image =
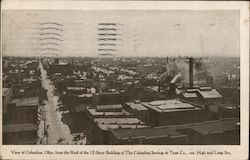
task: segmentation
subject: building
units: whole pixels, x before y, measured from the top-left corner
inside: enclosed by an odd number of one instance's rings
[[[127,128],[135,128],[146,127],[146,124],[141,121],[137,118],[135,118],[133,114],[125,110],[121,104],[116,104],[114,105],[99,105],[95,107],[87,107],[85,113],[87,120],[86,119],[88,128],[87,135],[88,139],[87,140],[89,144],[108,144],[109,140],[108,139],[108,133],[110,129]]]
[[[100,111],[100,110],[98,111],[97,109],[89,107],[87,107],[86,112],[86,114],[88,118],[93,120],[95,118],[125,118],[132,117],[130,118],[134,117],[134,115],[128,112],[124,109],[123,109],[120,111]]]
[[[231,118],[229,119],[224,119],[212,121],[207,121],[203,122],[184,125],[168,126],[154,127],[142,128],[124,129],[120,129],[110,130],[109,135],[109,144],[116,145],[130,145],[134,144],[157,145],[209,145],[233,145],[240,144],[240,133],[239,118]]]
[[[38,114],[39,98],[37,97],[30,97],[26,98],[21,98],[13,99],[9,105],[6,107],[8,107],[8,111],[6,117],[6,122],[3,126],[3,140],[4,144],[35,144],[37,141],[38,119]]]
[[[140,105],[140,101],[136,101],[134,102],[129,102],[125,103],[124,108],[125,108],[131,113],[133,113],[133,115],[142,121],[147,123],[148,121],[149,123],[149,109],[144,106],[141,103]]]
[[[181,133],[173,129],[167,127],[157,128],[147,127],[149,128],[144,128],[126,129],[122,129],[110,130],[109,137],[109,144],[116,145],[133,145],[137,144],[150,145],[178,145],[183,144],[181,145],[187,144],[187,135]]]
[[[147,64],[143,65],[139,65],[136,67],[136,71],[143,74],[146,74],[158,71],[162,69],[162,65],[154,64]]]
[[[87,134],[88,140],[87,140],[89,144],[96,144],[94,145],[101,144],[108,144],[110,140],[109,141],[108,133],[109,135],[109,130],[113,129],[130,128],[128,129],[137,128],[142,128],[147,127],[145,124],[138,119],[136,118],[127,118],[121,117],[123,118],[95,118],[90,124],[88,128],[89,128]]]
[[[21,98],[13,99],[11,104],[8,107],[9,111],[8,116],[8,120],[7,118],[8,123],[13,124],[22,123],[26,123],[30,122],[36,124],[38,123],[38,109],[39,101],[38,97],[29,97],[27,98]]]
[[[141,102],[141,104],[148,108],[150,113],[150,118],[149,122],[153,125],[170,125],[185,124],[199,122],[206,120],[208,120],[209,114],[208,110],[199,107],[189,103],[183,102],[177,99],[172,99],[174,100],[160,100],[149,102]]]
[[[118,104],[114,104],[116,105],[99,105],[96,107],[96,111],[99,112],[121,112],[123,108],[122,105]]]
[[[13,97],[13,92],[12,88],[3,88],[2,93],[2,104],[3,108],[2,109],[3,113],[2,111],[3,115],[2,113],[3,119],[3,124],[5,124],[6,118],[8,112],[8,108],[7,105],[11,103],[12,95]]]
[[[116,105],[100,105],[96,107],[87,107],[85,111],[86,114],[85,114],[87,118],[91,121],[93,121],[94,118],[133,118],[134,116],[134,115],[128,112],[119,104],[114,104]]]
[[[25,145],[36,144],[37,140],[37,135],[38,125],[33,123],[22,123],[20,124],[13,124],[3,125],[3,144],[11,144],[16,145],[20,144]]]
[[[188,144],[195,145],[193,144],[210,145],[233,145],[240,144],[240,126],[239,119],[237,118],[230,118],[226,119],[221,119],[213,121],[207,121],[200,123],[194,124],[190,124],[187,126],[177,126],[176,129],[180,132],[187,135],[188,137]]]
[[[200,88],[188,89],[187,88],[186,92],[180,94],[179,97],[181,99],[192,103],[196,103],[205,105],[212,104],[218,104],[222,103],[223,98],[222,96],[217,90],[210,87],[198,87]]]
[[[105,105],[118,104],[122,104],[126,102],[129,98],[129,97],[126,93],[112,92],[108,92],[106,93],[99,93],[95,94],[94,99],[94,105]]]
[[[197,95],[199,99],[202,103],[208,104],[212,104],[221,103],[222,99],[222,96],[217,90],[210,87],[200,87],[198,91],[197,90]]]
[[[198,103],[199,101],[197,94],[197,90],[199,89],[187,89],[186,92],[179,94],[178,97],[179,98],[182,100],[193,103]]]

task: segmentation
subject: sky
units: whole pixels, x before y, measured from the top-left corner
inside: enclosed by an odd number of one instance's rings
[[[6,10],[2,12],[3,32],[3,55],[14,56],[32,56],[55,53],[61,56],[98,56],[98,23],[116,23],[120,24],[117,32],[120,40],[115,43],[117,43],[116,52],[111,52],[117,56],[180,56],[240,56],[240,33],[239,28],[240,20],[238,11],[161,11],[154,10],[148,11],[97,11],[80,11],[69,10],[65,11],[61,10]],[[41,23],[46,23],[53,22],[61,24],[59,33],[61,41],[59,41],[56,50],[45,50],[41,44],[41,32]]]

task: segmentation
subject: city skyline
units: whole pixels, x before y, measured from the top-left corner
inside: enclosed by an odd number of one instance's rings
[[[239,29],[239,11],[31,11],[3,11],[3,56],[34,56],[39,55],[39,43],[34,40],[38,34],[39,24],[46,22],[53,22],[62,24],[63,31],[62,52],[58,55],[63,56],[72,56],[93,57],[98,56],[98,46],[96,41],[98,34],[96,29],[99,23],[107,22],[108,23],[119,23],[123,24],[122,36],[122,41],[117,57],[140,57],[193,56],[197,57],[218,56],[222,56],[239,57],[240,54],[239,39],[240,34]]]

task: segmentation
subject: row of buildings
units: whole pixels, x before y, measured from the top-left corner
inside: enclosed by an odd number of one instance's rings
[[[183,77],[178,75],[182,74],[175,66],[175,59],[169,66],[164,68],[152,61],[139,62],[137,66],[120,66],[119,63],[111,59],[94,59],[87,61],[81,65],[74,65],[73,61],[66,63],[56,60],[51,63],[52,60],[44,61],[49,76],[52,80],[56,88],[55,92],[59,94],[62,101],[69,109],[72,117],[86,117],[81,122],[80,118],[76,123],[85,123],[87,144],[239,144],[240,125],[239,127],[240,108],[238,104],[225,101],[224,94],[221,94],[219,89],[212,88],[213,85],[207,87],[203,85],[199,86],[194,81],[193,58],[189,59],[189,70],[187,70],[189,76],[188,87],[183,82]],[[148,72],[144,71],[147,68],[153,69]],[[141,68],[140,70],[133,69],[134,67]],[[171,69],[171,71],[165,71]],[[229,95],[228,97],[233,98]]]
[[[166,100],[147,102],[142,102],[138,101],[132,102],[128,102],[124,104],[108,105],[98,105],[95,107],[88,107],[84,113],[88,121],[88,144],[166,144],[239,144],[239,137],[240,131],[239,118],[237,114],[237,109],[234,109],[235,114],[225,114],[224,108],[221,110],[214,111],[211,109],[193,105],[187,102],[184,102],[178,99],[174,99],[172,100]],[[213,113],[219,114],[219,117],[214,117]]]
[[[42,104],[42,99],[46,99],[46,91],[42,88],[40,78],[40,72],[38,66],[38,61],[33,59],[19,58],[3,58],[3,84],[2,95],[3,111],[2,115],[3,119],[3,144],[36,144],[38,140],[38,133],[40,118],[43,117],[39,106]]]

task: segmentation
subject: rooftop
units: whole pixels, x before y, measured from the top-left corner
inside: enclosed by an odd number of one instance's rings
[[[101,110],[114,109],[122,109],[123,108],[121,104],[115,104],[113,105],[99,105],[97,106],[97,110]]]
[[[187,93],[194,93],[198,91],[198,89],[187,89]]]
[[[203,98],[221,98],[222,96],[216,89],[213,89],[209,90],[198,90],[198,91],[201,95]]]
[[[14,99],[13,98],[12,103],[15,103],[17,107],[18,106],[32,106],[39,105],[39,101],[38,97],[30,97],[26,98],[20,98]]]
[[[125,103],[133,109],[136,110],[148,110],[146,107],[139,103],[129,102],[127,103]]]
[[[120,92],[116,91],[117,92],[109,92],[97,93],[97,95],[120,95]]]
[[[195,93],[183,93],[182,95],[186,98],[196,98],[197,96],[197,94]]]
[[[174,100],[164,100],[154,101],[147,103],[149,102],[143,102],[142,104],[148,108],[152,109],[158,112],[171,112],[176,111],[191,110],[195,110],[200,109],[195,106],[191,104],[182,102],[182,101],[176,99]]]
[[[67,87],[67,90],[86,90],[86,88],[84,87]]]
[[[122,124],[99,124],[97,125],[101,128],[100,129],[104,130],[113,129],[123,129],[121,128],[126,129],[130,129],[141,128],[145,128],[149,126],[142,124],[135,124],[129,125],[131,124],[124,124],[126,125]]]
[[[235,125],[239,122],[239,119],[235,118],[230,118],[228,119],[212,121],[207,121],[200,123],[199,123],[196,125],[194,125],[190,126],[191,129],[203,135],[210,133],[216,133],[230,130],[234,130],[238,128],[239,126]]]
[[[144,124],[143,122],[136,118],[95,118],[94,121],[95,122],[99,124],[108,124],[123,125],[128,125],[135,124],[133,125],[140,124]]]
[[[77,96],[81,98],[85,97],[88,98],[93,97],[93,94],[87,93],[86,94],[82,94],[78,95]]]
[[[166,127],[157,128],[147,127],[149,128],[145,128],[129,129],[121,129],[111,130],[111,133],[118,139],[126,139],[140,137],[149,138],[166,137],[178,136],[182,136],[184,135],[179,132],[178,132],[174,129]]]
[[[26,123],[22,124],[15,124],[3,125],[3,132],[6,133],[17,132],[32,131],[38,130],[38,125],[31,123]]]
[[[184,134],[180,132],[182,131],[180,130],[186,129],[190,129],[195,131],[201,134],[214,133],[216,133],[228,130],[234,130],[238,129],[239,126],[237,125],[240,119],[236,118],[227,118],[229,119],[224,119],[212,121],[208,121],[199,123],[188,124],[186,125],[168,126],[144,128],[130,129],[121,129],[111,130],[111,133],[118,139],[126,139],[134,137],[143,137],[147,138],[151,137],[172,136],[184,136]]]
[[[123,109],[122,108],[121,112],[99,112],[95,110],[97,109],[91,108],[87,108],[87,109],[91,115],[95,117],[96,116],[102,116],[100,115],[107,116],[120,116],[118,115],[124,116],[122,115],[126,116],[127,115],[128,116],[133,115]]]

